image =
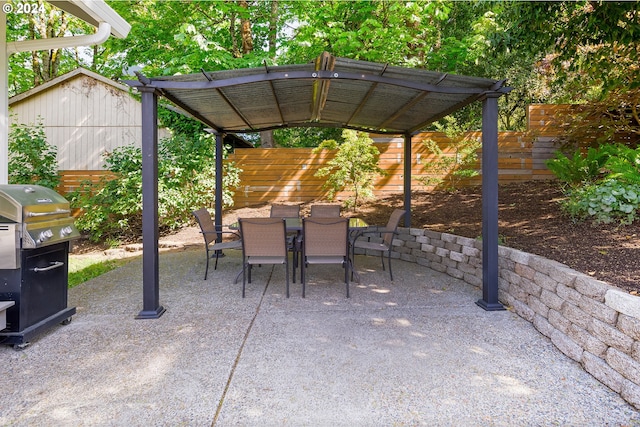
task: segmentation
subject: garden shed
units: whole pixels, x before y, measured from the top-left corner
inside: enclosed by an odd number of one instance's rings
[[[336,57],[324,51],[312,63],[210,72],[152,78],[139,74],[137,80],[127,81],[129,85],[138,89],[142,95],[143,205],[143,308],[137,318],[159,318],[165,311],[159,300],[158,205],[158,161],[157,114],[158,98],[162,96],[197,119],[211,127],[216,133],[216,152],[221,154],[223,135],[229,132],[258,132],[277,128],[318,126],[351,129],[388,134],[402,135],[404,139],[404,159],[411,159],[411,136],[430,124],[474,102],[482,102],[483,276],[483,297],[477,304],[486,310],[503,310],[498,298],[498,98],[510,91],[503,80],[455,75]],[[411,195],[411,172],[409,162],[405,162],[405,226],[410,227]],[[222,227],[222,175],[216,176],[216,226]],[[217,156],[215,170],[222,171],[222,156]]]
[[[104,154],[118,147],[130,145],[141,148],[142,117],[140,103],[128,92],[130,88],[84,68],[79,68],[9,99],[9,105],[12,122],[28,125],[42,123],[48,143],[57,148],[58,158],[58,169],[62,171],[77,170],[104,170]],[[166,129],[158,129],[158,138],[170,136]]]

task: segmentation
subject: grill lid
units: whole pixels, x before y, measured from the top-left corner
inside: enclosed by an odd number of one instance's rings
[[[34,185],[0,185],[0,216],[5,218],[10,221],[19,223],[40,221],[45,219],[64,218],[70,216],[70,210],[68,201],[54,190],[42,186]]]
[[[17,223],[20,236],[21,248],[34,248],[74,239],[81,236],[74,224],[74,220],[71,214],[69,202],[57,192],[48,188],[36,185],[0,185],[0,223]],[[11,244],[12,239],[8,238],[0,241],[7,245]]]

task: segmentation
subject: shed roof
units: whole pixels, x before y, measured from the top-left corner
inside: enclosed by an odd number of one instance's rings
[[[139,75],[139,81],[126,81],[130,86],[155,88],[167,99],[219,132],[255,132],[286,127],[308,127],[313,126],[345,128],[393,134],[415,133],[445,116],[473,102],[490,95],[498,96],[510,92],[502,80],[457,75],[335,57],[325,52],[310,63],[210,72],[149,78]]]

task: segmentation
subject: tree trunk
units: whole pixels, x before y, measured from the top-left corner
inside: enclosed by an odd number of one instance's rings
[[[252,36],[251,23],[248,17],[248,12],[249,6],[247,0],[240,0],[239,5],[243,8],[247,10],[247,13],[241,16],[241,29],[242,49],[242,53],[245,54],[253,51],[253,40]]]
[[[277,41],[277,30],[278,8],[278,0],[271,0],[271,7],[269,23],[269,28],[268,47],[271,59],[276,57]]]
[[[275,145],[273,137],[273,131],[262,131],[264,132],[260,132],[261,148],[273,148],[276,146]]]

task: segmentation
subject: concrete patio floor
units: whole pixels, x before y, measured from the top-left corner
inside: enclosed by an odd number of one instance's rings
[[[204,250],[161,253],[160,302],[168,311],[158,320],[135,320],[142,302],[142,268],[140,259],[70,290],[69,305],[78,307],[72,324],[50,329],[22,351],[0,345],[0,382],[0,425],[23,426],[375,426],[425,425],[430,426],[640,426],[640,414],[554,347],[533,326],[510,311],[486,312],[474,304],[481,296],[481,289],[415,264],[394,260],[394,282],[390,282],[377,257],[356,257],[362,283],[352,283],[350,299],[346,299],[340,266],[311,266],[306,299],[301,298],[301,283],[291,285],[291,298],[286,299],[282,266],[256,268],[245,299],[241,298],[241,284],[232,284],[242,262],[239,253],[232,250],[204,282]]]

